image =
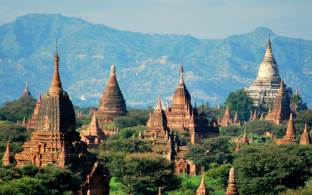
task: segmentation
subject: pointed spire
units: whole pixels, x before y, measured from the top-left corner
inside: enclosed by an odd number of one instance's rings
[[[234,115],[234,117],[233,121],[235,124],[239,123],[238,114],[237,110]]]
[[[306,145],[311,144],[311,138],[308,131],[306,122],[305,125],[304,130],[300,137],[300,144],[302,145]]]
[[[56,42],[56,49],[54,57],[54,70],[53,79],[51,83],[50,89],[49,90],[49,94],[53,96],[58,95],[63,91],[61,82],[59,72],[59,57],[58,52],[57,39]]]
[[[180,76],[179,85],[184,85],[184,80],[183,76],[184,70],[182,65],[180,65]]]
[[[94,112],[92,118],[89,129],[90,136],[91,135],[95,136],[98,135],[99,129],[100,129],[98,121],[96,117],[96,112]]]
[[[3,156],[2,162],[3,166],[7,166],[11,164],[11,152],[9,142],[6,146],[6,150]]]
[[[285,89],[285,85],[283,81],[284,80],[281,80],[279,90],[277,90],[281,93],[283,93]]]
[[[23,92],[23,96],[26,97],[27,96],[31,96],[31,94],[29,90],[28,84],[26,81],[25,87]]]
[[[229,172],[229,176],[227,190],[225,194],[226,195],[238,195],[239,193],[236,186],[235,176],[235,172],[234,167],[232,167]]]
[[[272,43],[270,38],[267,43],[267,45],[263,61],[266,62],[275,62],[275,60],[273,56],[272,47]]]
[[[236,145],[235,151],[236,153],[240,152],[240,142],[238,141]]]
[[[158,195],[162,195],[162,191],[160,186],[158,189]]]
[[[293,120],[293,116],[291,112],[290,114],[290,117],[288,123],[287,129],[286,132],[286,136],[291,138],[295,136],[295,132]]]
[[[115,65],[113,64],[111,65],[110,74],[111,76],[115,76],[116,74]]]
[[[252,117],[252,120],[257,120],[257,112],[255,110]]]
[[[40,92],[38,99],[37,98],[37,103],[41,103],[42,99],[41,93]]]
[[[201,181],[196,193],[196,195],[208,195],[208,192],[206,191],[205,180],[204,176],[205,176],[204,168],[202,166],[201,171]]]
[[[228,116],[226,117],[230,116],[229,106],[227,105],[224,115],[224,116]]]
[[[157,103],[156,110],[160,111],[164,108],[162,108],[162,103],[161,98],[162,97],[158,96]]]

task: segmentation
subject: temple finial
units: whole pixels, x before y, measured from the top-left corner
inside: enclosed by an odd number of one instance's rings
[[[110,72],[110,76],[111,74],[112,76],[116,74],[115,71],[116,73],[115,66],[113,63],[111,66]]]
[[[183,76],[184,70],[182,65],[180,65],[180,76],[179,85],[184,85],[184,80]]]
[[[29,90],[28,84],[26,81],[25,87],[23,92],[23,96],[30,96],[31,94]]]
[[[61,82],[59,72],[59,57],[58,53],[57,40],[56,42],[56,52],[54,58],[54,72],[53,79],[51,83],[50,89],[49,90],[49,94],[52,95],[57,95],[61,93],[63,91]]]

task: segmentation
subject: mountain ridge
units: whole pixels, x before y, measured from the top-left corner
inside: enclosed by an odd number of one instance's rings
[[[126,99],[127,104],[135,107],[154,106],[157,96],[161,95],[166,102],[170,100],[179,78],[178,68],[180,63],[184,64],[186,84],[197,103],[203,103],[207,101],[211,104],[215,104],[224,100],[230,91],[249,86],[256,77],[259,65],[263,57],[267,38],[271,37],[273,44],[273,51],[279,67],[281,76],[292,89],[299,88],[305,101],[311,104],[312,92],[308,90],[312,83],[312,56],[310,52],[312,48],[312,41],[308,40],[279,36],[268,28],[258,27],[252,32],[239,35],[232,35],[224,39],[200,39],[190,35],[167,35],[140,33],[115,29],[101,24],[93,24],[79,18],[63,16],[59,14],[32,14],[18,17],[15,21],[0,26],[0,88],[0,102],[14,99],[21,95],[25,82],[29,83],[31,90],[35,96],[49,87],[52,74],[53,56],[56,38],[58,38],[61,61],[61,76],[64,87],[76,104],[84,106],[91,105],[96,107],[108,77],[110,64],[116,64],[119,83]]]

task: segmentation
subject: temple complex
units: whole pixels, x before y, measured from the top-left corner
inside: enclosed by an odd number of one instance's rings
[[[32,117],[31,119],[27,121],[27,129],[36,129],[37,122],[39,110],[42,102],[42,98],[40,94],[39,97],[37,101],[33,112]]]
[[[229,176],[227,189],[225,195],[237,195],[239,194],[238,190],[236,186],[235,176],[235,172],[234,167],[232,167],[229,172]]]
[[[279,73],[279,69],[275,59],[273,55],[272,48],[272,44],[270,39],[269,38],[266,49],[265,54],[259,68],[257,77],[250,87],[247,88],[247,93],[252,99],[255,106],[258,106],[262,104],[270,105],[273,101],[278,93],[279,88],[281,81],[281,79]]]
[[[279,145],[288,144],[296,144],[295,135],[295,129],[293,119],[293,117],[291,113],[290,116],[287,128],[286,133],[283,138],[279,139],[278,139],[274,142]]]
[[[127,112],[126,107],[126,103],[122,93],[119,87],[117,80],[115,68],[115,65],[111,65],[110,76],[105,89],[99,103],[99,107],[97,112],[97,116],[100,124],[108,124],[113,122],[113,119],[119,116],[125,116]]]
[[[2,161],[2,165],[5,166],[9,166],[12,162],[11,153],[10,146],[8,143],[6,146],[6,150],[3,156]]]
[[[45,165],[52,164],[61,167],[69,166],[74,169],[78,169],[84,179],[83,181],[89,184],[80,190],[86,195],[88,190],[91,194],[95,194],[91,192],[104,192],[102,194],[109,194],[109,187],[107,182],[110,178],[108,170],[102,167],[101,173],[101,175],[97,169],[96,174],[92,172],[96,158],[88,153],[86,144],[80,140],[79,134],[75,129],[76,122],[74,109],[71,101],[67,93],[63,90],[59,73],[59,57],[57,51],[54,57],[54,73],[50,88],[43,97],[38,112],[36,130],[31,134],[31,139],[23,144],[23,151],[19,153],[15,154],[16,166],[20,167],[30,163],[38,167],[47,166]]]
[[[290,105],[290,98],[287,90],[286,89],[284,82],[281,80],[280,86],[278,90],[278,93],[275,98],[273,104],[273,108],[271,109],[269,109],[269,111],[266,117],[265,118],[266,121],[269,121],[276,124],[279,124],[284,120],[290,119],[289,118],[291,112]]]
[[[311,138],[308,131],[307,124],[305,124],[304,130],[300,137],[300,144],[303,145],[307,145],[311,144]]]
[[[96,117],[96,112],[94,112],[89,126],[85,129],[80,131],[81,140],[85,142],[89,147],[95,147],[99,144],[105,139],[105,135],[103,131],[99,126],[99,125],[98,121]]]
[[[205,180],[204,176],[205,176],[204,170],[202,167],[201,174],[201,181],[196,193],[196,195],[209,195],[207,188],[206,190]]]

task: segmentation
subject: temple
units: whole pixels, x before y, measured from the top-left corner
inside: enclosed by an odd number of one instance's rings
[[[26,97],[31,96],[31,94],[28,87],[28,83],[26,83],[25,88],[24,88],[22,96]]]
[[[251,86],[246,89],[247,90],[247,94],[251,97],[255,106],[258,106],[262,104],[270,105],[273,101],[278,93],[279,88],[281,80],[279,73],[279,69],[275,59],[273,55],[272,48],[272,44],[270,39],[269,38],[267,45],[264,57],[260,66],[256,80],[253,82]]]
[[[278,90],[278,95],[277,93],[275,100],[274,98],[273,108],[271,109],[269,109],[269,111],[266,117],[265,118],[266,121],[269,121],[276,124],[281,124],[283,120],[288,120],[291,112],[290,105],[290,97],[283,81],[281,80],[279,89]]]
[[[311,144],[311,138],[308,131],[307,124],[305,124],[304,130],[300,137],[300,145],[307,145]]]
[[[229,172],[229,176],[227,189],[225,195],[237,195],[239,194],[238,190],[236,186],[235,176],[235,172],[234,167],[232,167]]]
[[[205,181],[205,177],[204,179],[205,174],[203,169],[202,167],[201,176],[201,181],[196,193],[196,195],[209,195],[208,190],[206,188]]]
[[[91,183],[81,190],[87,194],[87,190],[92,194],[92,192],[104,192],[100,194],[108,194],[109,187],[107,182],[110,178],[108,170],[103,168],[101,177],[99,177],[97,173],[94,177],[89,176],[97,160],[94,156],[88,153],[86,144],[80,140],[79,134],[75,129],[76,122],[74,109],[71,101],[67,93],[63,90],[59,73],[59,57],[57,49],[54,58],[54,73],[50,88],[47,93],[43,97],[41,101],[41,105],[38,112],[36,130],[31,134],[31,139],[23,144],[23,151],[19,153],[15,154],[16,166],[20,167],[30,163],[38,167],[47,166],[45,165],[52,164],[61,167],[69,166],[73,169],[78,169],[82,176],[86,179],[84,182]],[[106,188],[102,189],[104,184]]]
[[[227,127],[231,125],[236,125],[240,126],[241,124],[241,122],[238,116],[238,112],[236,110],[233,118],[232,120],[231,116],[229,106],[227,106],[221,119],[221,120],[218,121],[219,125],[223,127]]]
[[[99,103],[99,107],[97,112],[97,116],[100,124],[108,124],[113,122],[114,118],[126,115],[127,112],[125,98],[124,100],[123,95],[119,87],[117,80],[115,68],[115,65],[111,65],[110,76],[105,89]]]
[[[99,144],[105,139],[105,135],[101,128],[100,129],[98,121],[96,117],[96,112],[94,112],[93,115],[91,122],[89,126],[89,127],[84,130],[81,130],[80,134],[81,138],[81,140],[85,142],[88,146],[89,147],[95,147]]]
[[[286,133],[283,138],[279,139],[278,139],[274,142],[279,145],[288,144],[296,144],[295,135],[295,129],[293,119],[293,117],[291,113],[290,116],[287,128]]]
[[[32,118],[31,119],[27,121],[27,129],[36,129],[37,122],[39,110],[42,102],[42,98],[40,94],[39,96],[36,103],[32,116]]]
[[[6,146],[6,150],[3,156],[2,161],[2,165],[5,166],[9,166],[12,162],[11,153],[10,146],[8,143]]]

